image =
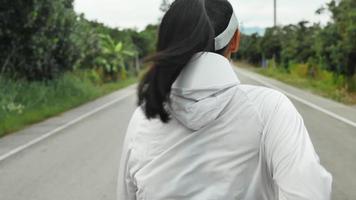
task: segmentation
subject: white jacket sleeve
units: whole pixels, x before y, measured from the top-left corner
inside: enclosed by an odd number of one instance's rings
[[[321,166],[319,159],[315,151],[307,130],[305,126],[302,118],[288,98],[282,94],[277,104],[267,123],[264,131],[265,137],[265,154],[268,167],[271,174],[279,190],[280,199],[293,200],[329,200],[331,197],[332,176]]]
[[[135,126],[135,117],[133,117],[128,127],[123,146],[118,176],[117,195],[117,200],[136,200],[136,193],[137,189],[132,178],[130,174],[130,167],[132,148],[131,150],[130,144],[133,130]]]

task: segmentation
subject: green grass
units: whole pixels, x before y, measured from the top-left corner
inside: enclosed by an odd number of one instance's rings
[[[356,92],[354,88],[355,86],[355,78],[346,79],[346,78],[342,76],[338,76],[332,73],[325,70],[317,70],[314,76],[310,76],[307,65],[303,64],[296,64],[291,66],[289,70],[285,70],[279,67],[257,68],[251,65],[243,63],[238,66],[248,66],[249,69],[254,71],[265,76],[271,77],[278,80],[297,87],[303,89],[304,89],[321,96],[332,99],[339,102],[350,105],[356,105]]]
[[[73,73],[68,73],[57,79],[52,81],[42,82],[28,82],[23,80],[17,81],[10,80],[0,76],[0,138],[12,132],[22,129],[31,124],[39,122],[49,117],[51,117],[90,101],[137,82],[137,78],[129,78],[126,80],[109,83],[101,83],[97,76],[91,72],[77,72]]]

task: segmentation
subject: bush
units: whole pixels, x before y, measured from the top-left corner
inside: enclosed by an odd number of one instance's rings
[[[347,79],[347,87],[348,91],[355,92],[356,92],[356,73],[355,75]]]
[[[1,102],[0,100],[1,119],[5,119],[10,116],[15,115],[19,115],[39,107],[62,105],[62,103],[72,99],[85,99],[90,98],[98,94],[98,92],[92,89],[96,86],[87,78],[80,78],[73,74],[68,73],[55,80],[38,82],[29,82],[25,80],[13,81],[8,79],[2,78],[0,85],[6,85],[6,87],[0,87]]]
[[[302,21],[297,24],[267,28],[263,36],[253,35],[244,35],[241,42],[240,51],[236,57],[246,60],[254,64],[258,64],[262,60],[274,58],[278,65],[288,70],[291,66],[290,62],[299,63],[307,63],[309,66],[309,76],[316,78],[319,69],[326,69],[336,74],[341,74],[345,76],[351,81],[356,72],[356,0],[331,0],[324,8],[317,11],[320,14],[325,11],[331,13],[331,20],[325,27],[317,23],[312,24],[307,21]],[[301,69],[305,70],[305,65]],[[300,71],[300,73],[304,73],[305,71]],[[352,85],[352,82],[346,86]]]
[[[289,69],[291,75],[298,77],[304,77],[304,78],[309,76],[310,72],[309,67],[307,64],[297,64],[291,63]]]
[[[91,49],[95,50],[93,42],[95,42],[90,31],[76,14],[72,6],[73,0],[31,0],[27,1],[17,0],[5,0],[0,7],[0,69],[1,75],[5,72],[15,77],[24,77],[30,80],[45,80],[52,79],[64,72],[72,70],[78,63],[84,60],[88,55],[92,53]]]
[[[48,117],[55,115],[88,101],[118,89],[132,83],[136,80],[133,77],[125,81],[118,82],[107,84],[100,84],[103,82],[97,72],[92,70],[86,71],[77,71],[73,73],[66,73],[54,80],[44,81],[34,81],[20,80],[16,81],[0,76],[0,85],[6,85],[6,87],[0,87],[0,137],[7,133],[23,128],[25,125],[37,122]]]

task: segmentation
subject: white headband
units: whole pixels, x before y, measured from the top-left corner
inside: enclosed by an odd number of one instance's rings
[[[222,33],[215,38],[215,50],[217,51],[222,49],[227,46],[233,37],[236,31],[239,27],[239,23],[235,13],[233,13],[228,26]]]

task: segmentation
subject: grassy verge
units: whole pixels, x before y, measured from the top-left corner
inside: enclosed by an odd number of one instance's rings
[[[316,75],[312,77],[308,74],[308,69],[307,65],[300,64],[292,66],[288,71],[277,67],[259,68],[247,63],[241,62],[236,62],[240,66],[246,66],[247,68],[265,76],[271,77],[278,80],[297,87],[303,89],[304,89],[321,96],[332,99],[339,102],[350,105],[356,105],[356,90],[348,88],[344,85],[351,85],[352,88],[356,81],[353,79],[346,80],[343,76],[337,76],[330,72],[323,70],[317,71]],[[346,84],[347,81],[350,84]]]
[[[131,78],[121,81],[109,83],[103,83],[94,75],[90,72],[78,72],[74,73],[68,73],[55,80],[46,82],[38,82],[16,81],[10,80],[0,76],[0,137],[23,128],[28,125],[39,122],[45,119],[59,114],[70,109],[122,88],[130,85],[136,82],[138,78]]]

